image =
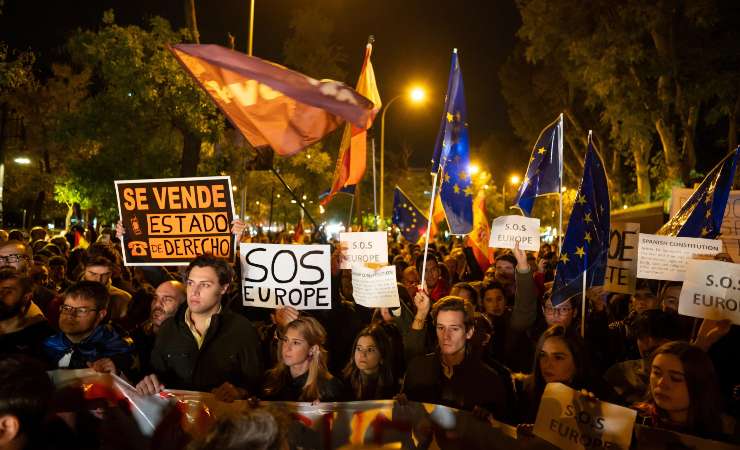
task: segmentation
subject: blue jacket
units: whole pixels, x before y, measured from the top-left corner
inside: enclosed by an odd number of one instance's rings
[[[72,356],[68,368],[73,369],[86,368],[88,362],[93,362],[102,358],[111,358],[119,371],[129,369],[133,361],[131,345],[124,340],[110,325],[98,325],[90,335],[79,343],[74,343],[69,340],[64,333],[59,333],[46,339],[43,344],[43,350],[48,362],[53,368],[57,368],[59,360],[66,354],[72,352]]]

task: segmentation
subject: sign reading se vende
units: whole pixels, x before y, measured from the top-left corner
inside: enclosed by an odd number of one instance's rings
[[[229,259],[233,257],[233,238],[231,234],[231,223],[234,217],[232,193],[230,177],[202,177],[198,178],[182,178],[115,181],[119,212],[126,233],[122,241],[124,261],[126,266],[186,265],[197,256],[206,253]]]

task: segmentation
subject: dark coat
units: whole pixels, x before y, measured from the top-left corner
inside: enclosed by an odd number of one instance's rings
[[[226,382],[246,389],[251,393],[256,393],[262,373],[262,364],[258,348],[259,340],[255,328],[249,320],[225,308],[213,316],[200,350],[185,320],[186,302],[178,310],[175,316],[165,321],[159,330],[151,356],[151,364],[161,383],[170,388],[203,391],[210,391]]]

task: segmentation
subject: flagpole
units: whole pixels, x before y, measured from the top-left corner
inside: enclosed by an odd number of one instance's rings
[[[582,286],[582,294],[581,317],[581,337],[585,339],[585,329],[586,323],[585,319],[586,315],[586,306],[587,272],[587,268],[588,252],[584,256],[584,266]],[[587,250],[588,245],[584,244]]]
[[[349,210],[348,219],[348,225],[346,228],[346,230],[351,232],[352,230],[352,218],[353,214],[354,206],[355,193],[352,194],[351,202]],[[356,185],[355,190],[356,191],[357,190],[357,186]]]
[[[430,235],[431,225],[434,204],[435,202],[436,190],[438,176],[441,171],[441,167],[437,172],[433,174],[433,183],[432,187],[430,204],[428,216],[427,226],[425,232],[425,238],[424,253],[422,267],[422,271],[420,275],[422,286],[422,290],[426,290],[425,274],[427,263],[427,259]]]
[[[558,255],[562,250],[563,228],[563,139],[564,129],[563,112],[560,115],[560,128],[558,148],[559,154],[559,219],[558,238],[559,242],[558,251]]]
[[[373,197],[374,219],[376,227],[376,231],[380,230],[379,229],[378,216],[377,206],[376,189],[376,176],[375,153],[375,143],[374,138],[371,138],[372,167],[373,181]]]

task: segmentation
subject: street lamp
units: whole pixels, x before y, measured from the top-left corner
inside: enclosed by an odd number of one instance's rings
[[[21,165],[28,165],[32,162],[31,161],[29,158],[25,157],[18,157],[14,159],[14,162]]]
[[[426,97],[426,92],[422,87],[416,86],[406,93],[400,94],[392,98],[389,102],[385,104],[381,116],[380,158],[380,194],[380,217],[384,222],[384,155],[385,121],[385,115],[392,103],[396,100],[407,95],[412,103],[422,103]]]
[[[502,196],[504,212],[506,211],[506,188],[507,184],[505,181],[502,186]],[[513,187],[520,183],[520,177],[517,175],[511,175],[509,181]]]

